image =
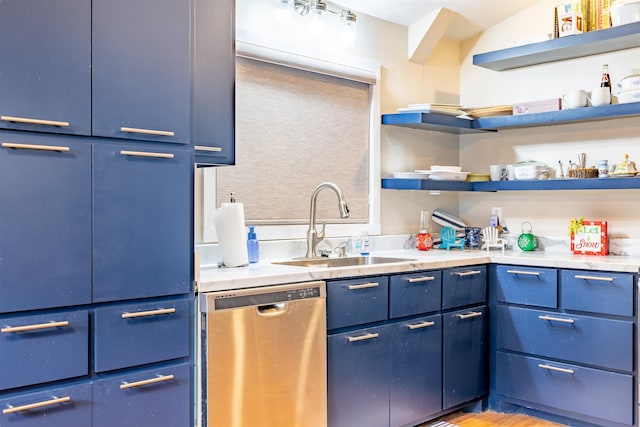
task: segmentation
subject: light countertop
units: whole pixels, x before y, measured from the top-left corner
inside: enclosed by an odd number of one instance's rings
[[[541,251],[527,252],[506,251],[504,255],[499,251],[458,250],[454,249],[449,251],[436,249],[428,251],[406,250],[374,251],[371,256],[402,258],[407,260],[402,262],[329,268],[325,267],[303,267],[271,264],[282,259],[265,260],[245,267],[229,268],[220,268],[213,266],[201,267],[197,275],[198,292],[211,292],[280,284],[372,275],[387,274],[456,267],[493,263],[537,267],[544,267],[636,273],[640,273],[640,257],[577,255],[558,253],[546,253]]]

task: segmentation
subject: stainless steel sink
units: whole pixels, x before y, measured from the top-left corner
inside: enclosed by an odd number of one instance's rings
[[[341,267],[367,265],[372,265],[389,263],[415,261],[414,259],[383,257],[362,256],[360,257],[317,258],[309,258],[297,259],[286,261],[273,262],[272,264],[305,267]]]

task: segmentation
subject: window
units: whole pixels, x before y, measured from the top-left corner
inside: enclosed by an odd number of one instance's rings
[[[318,222],[367,225],[371,223],[370,195],[372,185],[379,187],[379,179],[371,180],[376,170],[372,167],[371,144],[371,126],[372,84],[254,59],[238,57],[236,63],[236,166],[204,169],[204,241],[216,240],[205,218],[221,203],[228,201],[230,192],[235,192],[238,201],[244,204],[246,223],[260,225],[261,239],[296,237],[304,237],[304,231],[297,230],[290,236],[282,232],[289,226],[308,224],[310,196],[317,185],[326,181],[336,183],[344,193],[351,212],[350,219],[339,219],[336,194],[327,190],[318,196],[317,217]],[[267,224],[270,231],[265,234]]]

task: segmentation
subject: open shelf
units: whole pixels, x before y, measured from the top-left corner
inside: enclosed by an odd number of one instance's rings
[[[392,125],[424,130],[437,131],[448,133],[462,134],[467,133],[481,132],[483,130],[473,129],[473,120],[462,119],[449,115],[437,113],[423,112],[402,112],[404,113],[386,114],[382,115],[382,125]]]
[[[501,71],[539,64],[559,61],[632,48],[640,46],[640,22],[636,22],[606,29],[567,36],[555,39],[479,54],[473,55],[473,64],[478,66],[496,71]]]
[[[495,192],[499,191],[564,190],[577,190],[640,189],[640,177],[627,177],[629,178],[557,179],[542,180],[496,181],[470,182],[462,181],[438,181],[426,179],[416,179],[386,178],[382,179],[382,189],[409,190],[456,191]]]

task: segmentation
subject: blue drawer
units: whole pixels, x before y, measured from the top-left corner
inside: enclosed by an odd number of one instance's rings
[[[42,391],[17,394],[0,399],[0,408],[4,411],[10,410],[11,412],[0,414],[0,425],[4,427],[10,426],[29,427],[92,426],[92,384],[88,383],[53,388]]]
[[[190,399],[191,395],[191,365],[186,363],[113,376],[95,381],[93,387],[93,427],[139,426],[185,427],[193,424]]]
[[[497,344],[498,348],[592,365],[631,372],[633,371],[634,335],[634,327],[633,322],[574,315],[512,307],[498,306],[496,315],[497,327]]]
[[[566,309],[625,316],[634,316],[634,275],[621,273],[597,272],[573,270],[562,270],[560,274],[561,304]]]
[[[553,308],[558,308],[558,282],[556,269],[540,268],[535,268],[500,265],[496,267],[497,275],[497,300],[500,302],[531,305]]]
[[[76,311],[72,312],[60,312],[31,316],[4,317],[0,321],[2,329],[0,335],[0,389],[6,389],[85,375],[88,375],[89,345],[89,319],[87,311]]]
[[[441,271],[426,271],[419,273],[391,276],[389,284],[389,318],[395,318],[431,312],[440,310],[441,304],[441,283],[442,275]]]
[[[190,300],[182,299],[172,299],[159,302],[128,304],[96,309],[94,317],[94,372],[102,372],[132,366],[185,357],[190,354],[190,324],[192,313]]]
[[[443,274],[442,295],[442,308],[445,309],[464,306],[474,304],[483,304],[486,300],[486,285],[487,279],[486,266],[476,266],[472,267],[468,267],[444,270]]]
[[[333,281],[327,282],[327,329],[331,329],[377,321],[386,320],[388,315],[388,289],[389,281],[387,276],[377,276],[346,280]]]
[[[608,425],[610,421],[633,426],[635,407],[633,390],[634,384],[632,375],[609,372],[536,358],[506,353],[497,352],[496,371],[497,393],[511,398],[598,418],[604,421],[597,424]]]

